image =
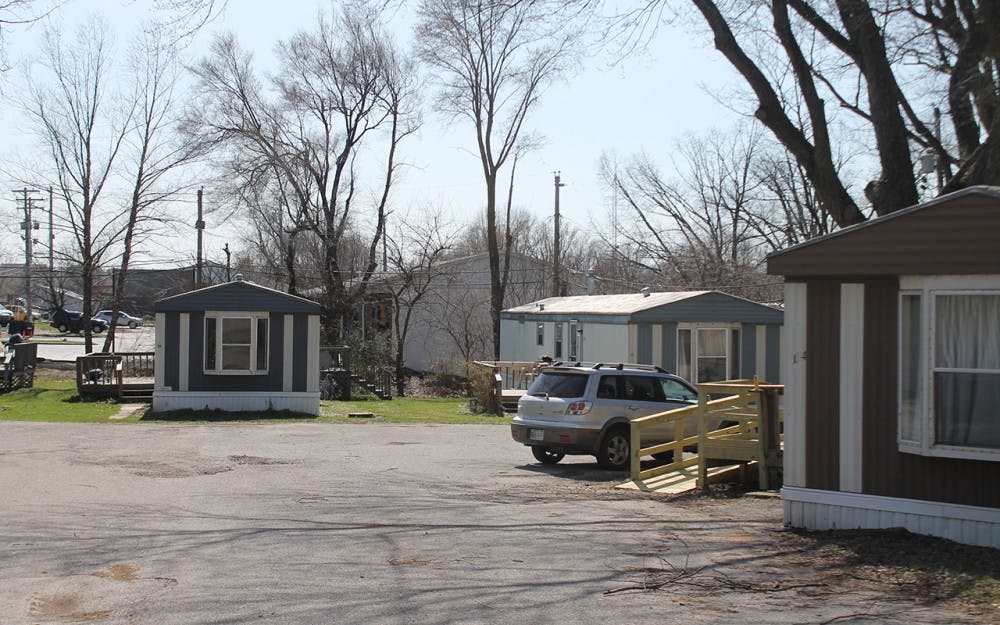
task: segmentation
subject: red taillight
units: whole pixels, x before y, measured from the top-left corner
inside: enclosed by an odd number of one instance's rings
[[[560,434],[559,439],[561,443],[569,443],[570,441],[570,435]]]
[[[565,412],[569,415],[581,415],[589,413],[592,407],[592,402],[578,401],[580,402],[574,402],[568,405]]]
[[[512,435],[515,440],[518,440],[519,438],[519,434],[517,430],[512,430]]]

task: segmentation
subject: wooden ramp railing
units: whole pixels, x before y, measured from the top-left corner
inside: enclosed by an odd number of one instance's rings
[[[696,487],[707,488],[712,481],[726,477],[713,469],[713,465],[723,463],[738,464],[740,471],[740,479],[746,481],[748,464],[757,463],[759,484],[762,489],[770,489],[780,480],[781,461],[778,398],[783,386],[755,384],[751,381],[732,381],[699,385],[699,404],[635,419],[631,423],[631,444],[630,483],[626,485],[644,490],[657,490],[655,483],[669,484],[678,491]],[[664,427],[673,428],[673,441],[643,447],[643,432],[649,440],[651,429],[663,431]],[[642,470],[641,457],[661,454],[672,451],[673,463]],[[727,427],[709,430],[710,424],[736,423]],[[684,459],[684,449],[697,451]],[[697,465],[697,474],[688,470]]]

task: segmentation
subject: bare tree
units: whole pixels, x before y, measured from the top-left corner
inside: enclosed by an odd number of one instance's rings
[[[123,175],[131,178],[131,188],[121,236],[121,253],[111,300],[112,321],[102,349],[107,353],[114,343],[117,315],[121,309],[129,267],[136,244],[148,232],[148,228],[167,219],[157,207],[193,186],[190,181],[171,176],[203,154],[205,145],[203,141],[182,137],[178,127],[182,120],[180,103],[176,92],[178,72],[176,47],[164,43],[160,33],[152,29],[133,46],[129,70],[134,81],[130,100],[136,103],[124,144],[119,165]]]
[[[387,267],[391,274],[390,282],[391,286],[394,342],[395,376],[398,394],[403,396],[405,385],[405,369],[404,352],[409,331],[417,309],[423,304],[436,280],[441,274],[440,264],[446,257],[453,244],[453,233],[444,222],[441,210],[423,211],[423,217],[419,219],[400,218],[396,222],[395,235],[388,236]]]
[[[852,181],[839,166],[835,147],[845,141],[840,128],[870,138],[870,156],[876,164],[874,179],[862,186],[873,213],[883,215],[919,201],[919,180],[914,170],[914,151],[935,154],[947,191],[973,184],[996,184],[1000,178],[1000,117],[997,113],[1000,96],[996,71],[1000,36],[1000,8],[995,1],[890,0],[872,5],[866,0],[833,0],[824,4],[802,0],[771,0],[766,3],[690,0],[713,36],[715,46],[739,73],[754,96],[755,115],[792,156],[807,178],[820,207],[840,226],[862,222],[868,211],[852,196]],[[631,35],[629,42],[650,35],[666,8],[679,6],[670,0],[655,0],[616,17]],[[943,101],[954,128],[954,141],[935,121]],[[594,6],[602,3],[568,0],[572,6]]]
[[[534,140],[525,129],[526,120],[546,85],[564,70],[572,40],[562,3],[539,0],[512,3],[489,0],[423,0],[419,6],[417,31],[421,57],[436,70],[440,88],[437,101],[438,108],[445,114],[471,122],[485,183],[486,201],[487,249],[490,259],[492,334],[494,356],[499,357],[500,337],[500,314],[504,300],[504,273],[508,263],[501,264],[501,246],[499,239],[497,215],[500,173],[506,165],[516,163],[518,154],[532,147]],[[512,165],[507,205],[510,209],[514,175]]]
[[[398,167],[397,146],[416,129],[418,120],[410,108],[414,89],[412,68],[391,43],[375,12],[365,5],[350,5],[332,22],[321,17],[314,31],[300,33],[278,46],[282,68],[266,88],[254,75],[250,57],[229,37],[216,38],[211,55],[195,67],[208,103],[196,128],[211,135],[220,145],[229,149],[240,169],[235,173],[250,177],[263,170],[279,177],[288,192],[287,210],[291,227],[307,231],[318,239],[323,254],[320,269],[323,287],[324,339],[337,343],[344,331],[350,332],[356,303],[362,301],[378,262],[378,249],[384,233],[390,190]],[[357,161],[364,153],[369,171],[380,171],[379,191],[370,204],[374,225],[363,261],[354,272],[342,246],[352,229],[362,221],[355,205],[364,201],[358,196],[365,179],[358,175]],[[372,166],[375,154],[362,152],[367,145],[376,150],[382,145],[381,166]]]
[[[55,174],[57,192],[66,209],[59,217],[65,221],[74,241],[72,252],[66,261],[79,269],[82,281],[83,311],[87,320],[93,313],[93,289],[96,275],[108,250],[119,241],[122,232],[121,211],[105,207],[101,200],[125,141],[134,111],[128,101],[117,101],[111,92],[114,69],[108,31],[105,24],[96,18],[80,26],[70,43],[65,42],[61,31],[51,27],[46,30],[39,64],[44,71],[32,77],[30,91],[24,105],[35,121],[46,144]],[[87,352],[93,350],[91,328],[87,325],[85,331],[85,345]]]
[[[662,280],[688,287],[733,288],[757,268],[763,257],[762,237],[754,225],[762,209],[759,194],[762,184],[755,175],[755,152],[760,150],[760,132],[744,129],[729,134],[715,133],[705,138],[690,137],[678,144],[675,167],[678,171],[678,181],[666,181],[648,156],[638,156],[622,167],[604,161],[604,177],[631,210],[632,218],[618,233],[640,253],[636,260],[660,275]]]

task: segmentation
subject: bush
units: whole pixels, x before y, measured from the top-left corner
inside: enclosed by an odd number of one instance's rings
[[[475,400],[473,408],[473,412],[484,413],[498,413],[500,398],[496,396],[493,370],[486,367],[474,365],[469,368],[469,377],[468,381],[471,398]]]

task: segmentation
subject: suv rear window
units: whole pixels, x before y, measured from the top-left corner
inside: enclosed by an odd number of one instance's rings
[[[564,372],[547,372],[543,371],[529,389],[528,394],[539,396],[543,395],[560,398],[572,398],[583,397],[587,382],[590,376],[582,373]]]

